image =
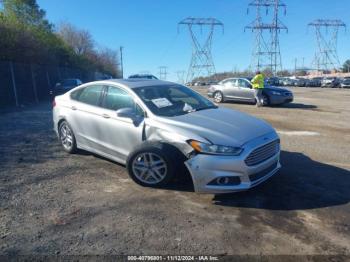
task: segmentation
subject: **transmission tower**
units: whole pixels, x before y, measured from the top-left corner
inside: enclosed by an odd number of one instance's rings
[[[176,72],[178,79],[178,83],[183,84],[185,84],[185,77],[186,71],[182,70]]]
[[[216,27],[220,27],[224,30],[224,24],[220,21],[214,18],[195,18],[189,17],[179,22],[177,26],[185,26],[188,28],[192,41],[192,56],[186,79],[187,82],[191,81],[195,78],[201,76],[210,76],[216,73],[212,55],[212,47],[213,37],[214,31]],[[200,31],[201,35],[198,35]]]
[[[162,80],[166,80],[167,78],[167,73],[168,75],[167,71],[167,67],[165,66],[160,66],[159,69],[159,79]]]
[[[314,27],[315,29],[317,44],[317,49],[314,60],[311,65],[319,71],[336,69],[340,67],[340,63],[337,52],[337,48],[338,34],[340,28],[346,28],[346,24],[340,20],[332,20],[318,19],[308,24],[309,27]]]
[[[274,75],[276,75],[278,71],[282,70],[282,61],[279,42],[279,33],[283,30],[288,31],[288,28],[283,24],[279,18],[280,9],[284,9],[284,16],[286,13],[286,5],[279,0],[254,0],[249,4],[248,11],[250,6],[256,9],[256,19],[244,28],[249,29],[255,33],[255,40],[252,54],[251,67],[250,65],[251,70],[260,70],[267,69],[271,70]],[[266,18],[270,10],[274,10],[271,18],[266,23],[263,19],[262,12],[265,10]]]

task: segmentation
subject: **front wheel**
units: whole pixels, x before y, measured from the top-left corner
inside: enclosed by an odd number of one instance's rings
[[[269,97],[267,95],[263,94],[261,100],[263,106],[269,106],[270,104]]]
[[[152,187],[158,187],[166,185],[173,178],[174,174],[174,166],[172,158],[170,156],[172,155],[165,148],[161,146],[152,145],[148,145],[135,151],[129,156],[127,163],[127,169],[130,177],[138,184],[143,186]]]
[[[220,103],[224,102],[224,97],[222,93],[223,92],[217,91],[216,91],[213,96],[214,100],[216,103]]]

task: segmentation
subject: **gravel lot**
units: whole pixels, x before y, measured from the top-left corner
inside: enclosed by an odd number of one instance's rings
[[[257,108],[251,105],[227,103],[221,105],[250,113],[268,121],[280,132],[282,144],[282,171],[267,182],[248,192],[218,196],[193,193],[189,183],[178,183],[166,189],[152,189],[139,187],[130,180],[123,166],[85,152],[70,156],[62,151],[52,129],[51,107],[45,104],[19,111],[0,114],[0,254],[11,256],[21,254],[43,255],[66,254],[206,254],[216,255],[233,254],[339,254],[350,255],[350,110],[349,106],[350,90],[343,90],[294,88],[295,103],[281,107]]]

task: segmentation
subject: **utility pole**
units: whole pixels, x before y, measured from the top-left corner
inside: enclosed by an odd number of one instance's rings
[[[294,70],[294,75],[296,75],[297,69],[297,58],[295,58],[294,61],[295,65]]]
[[[167,70],[167,66],[160,66],[159,69],[159,79],[162,80],[167,80],[167,73],[168,75]]]
[[[317,70],[320,71],[336,69],[340,69],[340,63],[339,58],[337,53],[337,49],[338,33],[340,28],[346,28],[346,24],[341,20],[337,20],[317,19],[307,25],[307,26],[315,28],[317,47],[314,60],[312,63],[313,66],[316,66]],[[331,33],[326,35],[325,33]]]
[[[283,24],[279,18],[280,8],[284,9],[284,14],[286,14],[286,5],[279,0],[253,0],[248,6],[256,8],[256,19],[244,28],[250,30],[255,33],[255,38],[253,51],[252,53],[251,70],[262,70],[267,69],[271,70],[274,75],[277,75],[277,72],[282,70],[282,61],[279,42],[279,33],[283,30],[288,31],[288,28]],[[262,12],[264,8],[267,15],[271,8],[273,11],[273,20],[267,22],[263,21]]]
[[[123,70],[124,72],[123,63],[123,48],[125,47],[121,46],[120,47],[120,57],[121,71],[121,76],[122,80],[124,77],[124,75]]]
[[[184,19],[178,23],[178,27],[183,26],[187,27],[191,37],[192,43],[192,56],[190,64],[187,75],[186,82],[191,82],[194,78],[202,76],[213,76],[216,72],[213,60],[212,53],[212,48],[213,36],[215,28],[218,27],[224,28],[224,24],[220,21],[214,18],[197,18],[189,17]]]

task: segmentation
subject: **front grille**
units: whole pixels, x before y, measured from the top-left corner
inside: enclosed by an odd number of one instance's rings
[[[275,162],[275,163],[263,170],[257,173],[253,174],[249,176],[251,182],[254,182],[262,178],[270,173],[277,168],[278,162]]]
[[[248,157],[245,159],[245,163],[249,166],[253,166],[261,163],[272,157],[279,152],[279,147],[280,143],[279,139],[277,139],[256,149],[250,153]]]

